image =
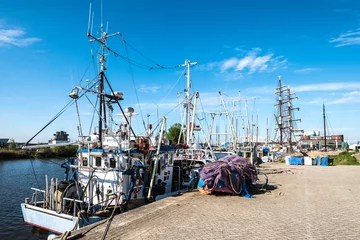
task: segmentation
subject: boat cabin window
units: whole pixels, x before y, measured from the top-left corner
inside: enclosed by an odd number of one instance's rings
[[[95,165],[98,167],[101,167],[101,157],[96,157]]]
[[[116,166],[116,162],[115,158],[110,158],[110,168],[115,168]]]
[[[89,165],[88,164],[88,160],[85,156],[82,161],[82,165],[85,166]]]

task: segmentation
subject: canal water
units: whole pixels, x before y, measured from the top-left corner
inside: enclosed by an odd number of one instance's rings
[[[0,161],[0,226],[0,240],[35,239],[47,239],[48,235],[47,231],[25,224],[23,220],[20,203],[21,204],[27,196],[31,198],[33,191],[29,188],[33,187],[43,189],[45,189],[45,174],[47,174],[49,178],[54,177],[60,180],[64,179],[64,169],[60,167],[63,160],[55,159],[38,160],[23,159],[19,160],[14,160]]]

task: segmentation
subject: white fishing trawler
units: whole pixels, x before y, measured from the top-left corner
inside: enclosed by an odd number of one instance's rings
[[[93,85],[77,86],[70,92],[71,103],[76,105],[77,112],[79,137],[76,142],[65,144],[75,144],[79,146],[75,157],[66,159],[62,166],[66,173],[65,179],[58,179],[45,175],[45,189],[31,188],[34,192],[31,198],[26,198],[25,202],[21,204],[22,212],[25,223],[47,230],[52,233],[59,234],[74,230],[110,217],[128,210],[132,204],[143,204],[180,191],[188,186],[192,177],[182,163],[182,159],[176,159],[175,148],[162,144],[166,118],[163,117],[159,133],[159,140],[157,145],[151,144],[149,135],[143,136],[137,136],[131,126],[131,117],[135,114],[133,108],[129,107],[124,111],[120,104],[124,97],[123,92],[114,92],[105,73],[107,69],[105,65],[106,61],[106,51],[111,51],[107,44],[107,39],[121,33],[108,34],[101,28],[101,36],[98,38],[92,35],[89,24],[88,36],[91,42],[99,43],[101,51],[99,59],[100,70]],[[87,136],[83,134],[78,105],[83,97],[87,98],[87,94],[94,94],[99,101],[94,107],[94,112],[98,117],[98,123],[97,130]],[[114,106],[118,106],[123,117],[123,122],[113,129],[115,123],[112,117]],[[48,146],[26,146],[23,148],[50,147]],[[91,8],[90,4],[89,22],[90,24]]]

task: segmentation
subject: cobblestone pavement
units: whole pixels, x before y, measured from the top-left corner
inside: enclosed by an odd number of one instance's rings
[[[269,175],[269,184],[275,188],[265,193],[257,194],[255,199],[223,195],[219,196],[211,195],[204,195],[198,192],[189,192],[180,196],[167,198],[115,217],[105,239],[360,239],[360,167],[352,166],[336,166],[332,167],[312,166],[289,166],[277,164],[265,163],[264,168],[270,170],[290,170],[283,173]],[[105,223],[87,233],[83,239],[99,239],[105,229]]]

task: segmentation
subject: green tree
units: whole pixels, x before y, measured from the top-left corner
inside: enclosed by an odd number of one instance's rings
[[[11,150],[15,150],[16,149],[16,145],[14,139],[11,139],[9,145],[9,149]]]
[[[170,127],[166,135],[166,137],[171,143],[172,144],[177,144],[180,134],[181,129],[181,125],[180,123],[176,123]],[[184,143],[184,137],[182,134],[180,141],[180,143]]]
[[[41,149],[37,149],[35,153],[35,157],[38,158],[46,158],[51,157],[53,156],[53,152],[51,148],[39,148]]]
[[[51,148],[52,152],[58,157],[66,157],[75,156],[78,147],[74,145],[69,145],[67,146],[56,146]]]

